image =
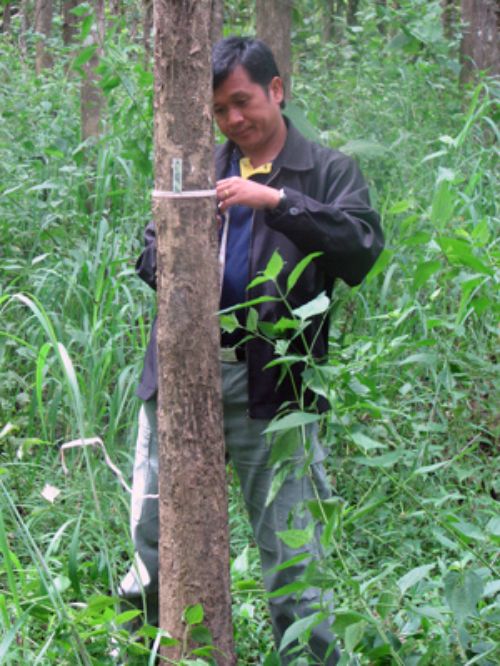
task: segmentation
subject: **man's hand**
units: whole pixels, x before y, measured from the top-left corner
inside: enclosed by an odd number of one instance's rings
[[[272,209],[279,205],[280,197],[279,191],[271,187],[238,177],[230,177],[217,182],[216,187],[216,192],[219,210],[223,213],[230,207],[234,205],[243,205],[255,209]]]

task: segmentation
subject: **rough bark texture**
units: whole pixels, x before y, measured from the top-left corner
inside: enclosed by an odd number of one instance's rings
[[[282,78],[284,83],[285,99],[291,99],[291,37],[292,15],[292,0],[256,0],[256,36],[263,41],[272,49]]]
[[[2,28],[1,32],[6,35],[10,34],[11,22],[11,7],[10,3],[8,3],[3,5]]]
[[[219,329],[216,314],[219,297],[215,201],[212,197],[195,199],[155,199],[153,208],[158,240],[158,304],[159,402],[158,406],[160,523],[160,625],[174,637],[181,638],[186,630],[181,616],[188,605],[201,603],[215,644],[221,652],[214,655],[220,665],[234,664],[231,619],[227,506],[219,360]],[[212,0],[154,0],[155,50],[155,188],[172,191],[172,158],[183,159],[183,191],[214,188],[211,66]],[[180,648],[165,650],[169,658],[180,659]]]
[[[80,4],[81,0],[64,0],[62,4],[63,25],[62,26],[63,43],[67,46],[72,44],[78,31],[78,18],[70,11]]]
[[[35,8],[35,31],[40,34],[36,46],[36,54],[35,67],[37,75],[41,73],[44,69],[53,67],[53,59],[46,47],[46,40],[50,37],[52,28],[52,0],[37,0]]]
[[[357,20],[356,18],[356,14],[358,10],[359,0],[349,0],[348,2],[346,14],[346,22],[348,26],[356,25]]]
[[[496,0],[462,0],[461,4],[462,10],[462,20],[464,24],[462,38],[461,49],[462,67],[460,79],[462,83],[472,81],[476,70],[483,70],[492,75],[500,75],[500,55],[498,31],[499,14],[500,10]]]
[[[81,131],[83,140],[98,136],[101,131],[101,114],[104,103],[103,93],[97,84],[99,78],[96,72],[102,50],[102,46],[104,38],[104,0],[94,0],[95,23],[84,45],[85,46],[96,45],[96,50],[93,56],[84,66],[85,77],[82,83],[81,90]]]
[[[143,36],[144,56],[145,68],[150,70],[151,60],[151,42],[153,27],[153,0],[143,0]]]

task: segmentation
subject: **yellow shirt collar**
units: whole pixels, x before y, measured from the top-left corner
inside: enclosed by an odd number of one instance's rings
[[[240,168],[240,174],[243,179],[247,179],[256,174],[267,174],[271,173],[272,169],[272,162],[270,162],[263,164],[258,167],[254,168],[251,163],[249,157],[242,157],[239,162]]]

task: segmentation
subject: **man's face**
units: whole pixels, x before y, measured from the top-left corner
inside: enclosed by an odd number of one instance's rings
[[[215,119],[222,133],[229,139],[238,145],[244,154],[249,156],[264,149],[279,129],[283,121],[281,114],[280,104],[283,99],[283,91],[281,79],[277,77],[273,78],[266,91],[262,86],[252,81],[244,67],[240,65],[215,89],[213,98]]]

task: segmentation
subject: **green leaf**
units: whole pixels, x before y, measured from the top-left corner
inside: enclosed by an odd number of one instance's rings
[[[80,68],[89,61],[90,61],[97,49],[97,44],[93,44],[82,49],[73,61],[73,68]]]
[[[314,535],[314,523],[310,523],[305,529],[292,529],[277,532],[278,537],[289,547],[293,549],[299,549],[310,543]]]
[[[348,653],[352,653],[361,640],[364,634],[367,625],[365,621],[361,621],[356,623],[350,624],[347,628],[345,632],[344,637],[345,648]]]
[[[187,607],[184,613],[184,621],[189,625],[194,625],[199,624],[203,621],[204,617],[204,613],[202,605],[198,603]]]
[[[352,458],[352,461],[359,464],[371,467],[382,467],[384,468],[393,466],[402,456],[404,452],[400,449],[396,450],[391,452],[380,456],[371,458],[367,457],[356,457]]]
[[[394,255],[394,251],[385,248],[381,253],[373,266],[366,277],[367,284],[369,284],[380,274],[385,271],[385,270],[390,263]]]
[[[335,613],[335,620],[332,628],[334,632],[343,638],[347,629],[350,625],[364,621],[370,624],[374,624],[374,620],[370,617],[355,611],[345,610],[337,610]]]
[[[301,438],[300,433],[296,427],[285,431],[280,431],[276,436],[273,442],[268,464],[270,466],[272,466],[279,462],[287,460],[296,452],[301,442]]]
[[[423,286],[429,279],[435,273],[442,268],[441,262],[437,260],[420,263],[417,267],[413,280],[413,289],[417,290]]]
[[[306,425],[319,421],[321,419],[321,415],[313,413],[296,411],[298,412],[293,412],[277,419],[273,420],[270,424],[264,431],[265,433],[269,433],[281,431]]]
[[[294,103],[290,101],[287,101],[284,113],[292,122],[295,127],[308,139],[316,143],[320,143],[320,136],[315,127],[311,124],[303,111]]]
[[[233,312],[232,314],[219,315],[219,323],[222,330],[229,333],[232,333],[240,327],[240,325],[236,316]]]
[[[411,570],[397,581],[397,583],[402,595],[410,588],[417,584],[421,580],[427,577],[428,573],[435,567],[435,564],[430,564],[428,565],[423,565],[415,568]]]
[[[325,292],[322,292],[312,300],[305,304],[293,310],[293,314],[303,320],[306,320],[314,316],[324,313],[329,307],[330,301]]]
[[[280,652],[304,635],[308,637],[310,630],[322,622],[325,618],[324,613],[316,612],[308,616],[297,620],[287,628],[282,638],[279,648]]]
[[[362,139],[352,139],[342,146],[340,147],[340,151],[349,155],[360,157],[370,158],[381,157],[387,152],[387,148],[378,142]]]
[[[265,269],[263,273],[268,279],[275,280],[280,273],[284,266],[284,262],[281,256],[278,251],[274,251],[274,252]]]
[[[360,432],[351,432],[351,438],[357,446],[361,447],[365,452],[376,449],[386,449],[387,445],[381,443],[374,440]]]
[[[246,324],[246,328],[248,332],[253,333],[257,330],[258,322],[258,313],[255,308],[251,307],[248,311],[247,315]]]
[[[478,601],[481,599],[483,592],[483,582],[481,577],[474,572],[468,571],[464,573],[455,571],[450,571],[446,576],[444,580],[444,585],[445,597],[448,605],[454,614],[458,625],[463,625],[468,616],[475,613]]]
[[[316,252],[311,254],[310,254],[300,261],[294,268],[289,275],[287,281],[287,294],[291,291],[302,274],[309,264],[316,258],[323,254],[320,252]]]

